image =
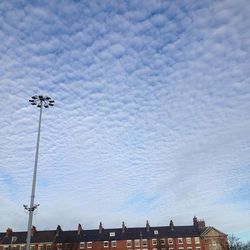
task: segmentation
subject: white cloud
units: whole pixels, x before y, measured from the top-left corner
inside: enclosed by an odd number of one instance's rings
[[[150,219],[152,225],[168,224],[170,218],[174,219],[175,224],[190,224],[194,214],[203,217],[210,224],[227,233],[249,229],[249,201],[243,198],[249,187],[249,144],[250,123],[248,101],[250,96],[249,79],[248,13],[249,5],[244,1],[201,4],[193,1],[187,4],[158,1],[129,3],[91,2],[55,2],[47,4],[23,3],[19,5],[5,1],[0,5],[2,11],[0,37],[1,64],[0,89],[1,100],[0,119],[0,198],[1,202],[0,211],[4,218],[0,230],[11,226],[16,230],[26,230],[27,215],[22,211],[22,204],[29,201],[39,111],[28,105],[28,98],[34,94],[46,94],[56,99],[54,109],[44,110],[37,184],[36,202],[41,204],[34,220],[39,229],[54,228],[58,223],[71,230],[80,222],[86,227],[96,227],[101,219],[106,227],[119,226],[124,219],[129,226],[144,225],[146,219]]]

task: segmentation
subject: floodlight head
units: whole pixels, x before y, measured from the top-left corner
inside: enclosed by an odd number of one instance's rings
[[[49,106],[54,106],[54,99],[53,101],[50,97],[41,95],[35,95],[30,98],[33,98],[28,101],[32,104],[30,105],[35,105],[39,108],[45,107],[43,108],[49,108]]]

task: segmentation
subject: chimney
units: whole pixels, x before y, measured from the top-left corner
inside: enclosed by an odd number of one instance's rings
[[[202,228],[205,227],[205,221],[203,220],[198,220],[198,228]]]
[[[56,234],[56,236],[57,238],[62,231],[61,226],[59,224],[57,227]]]
[[[122,233],[125,233],[126,229],[126,227],[124,221],[122,223]]]
[[[172,220],[170,220],[170,225],[169,223],[170,229],[172,232],[174,229],[174,225]]]
[[[103,231],[103,227],[101,222],[100,221],[99,228],[99,234],[102,234]]]
[[[34,236],[37,231],[37,230],[35,226],[32,226],[31,231],[31,236]]]
[[[193,225],[194,227],[198,227],[198,221],[196,216],[194,216],[193,219]]]
[[[148,220],[146,222],[146,229],[148,233],[150,230],[150,226]]]
[[[11,228],[7,228],[6,233],[7,238],[8,237],[12,236],[12,232],[13,233]]]
[[[78,229],[77,234],[80,235],[83,230],[81,224],[78,224]]]

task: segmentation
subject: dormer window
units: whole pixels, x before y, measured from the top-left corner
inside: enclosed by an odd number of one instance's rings
[[[154,230],[154,235],[158,235],[158,230]]]
[[[110,232],[110,237],[115,237],[115,232]]]

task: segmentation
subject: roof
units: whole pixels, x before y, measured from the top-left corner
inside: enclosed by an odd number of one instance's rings
[[[145,227],[127,228],[123,233],[121,228],[108,229],[104,229],[100,235],[98,230],[82,230],[79,236],[77,230],[69,231],[59,231],[55,230],[37,231],[31,238],[31,243],[39,243],[45,242],[64,243],[79,242],[90,241],[98,241],[121,240],[146,239],[172,237],[174,238],[179,237],[191,237],[200,236],[208,227],[198,228],[194,226],[175,226],[172,231],[169,226],[162,226],[160,227],[150,227],[149,232]],[[25,244],[27,232],[12,232],[12,235],[7,237],[5,233],[0,233],[0,244],[11,244],[11,240],[13,244]],[[111,231],[115,233],[115,236],[110,236]],[[155,230],[157,230],[159,234],[155,234]]]

